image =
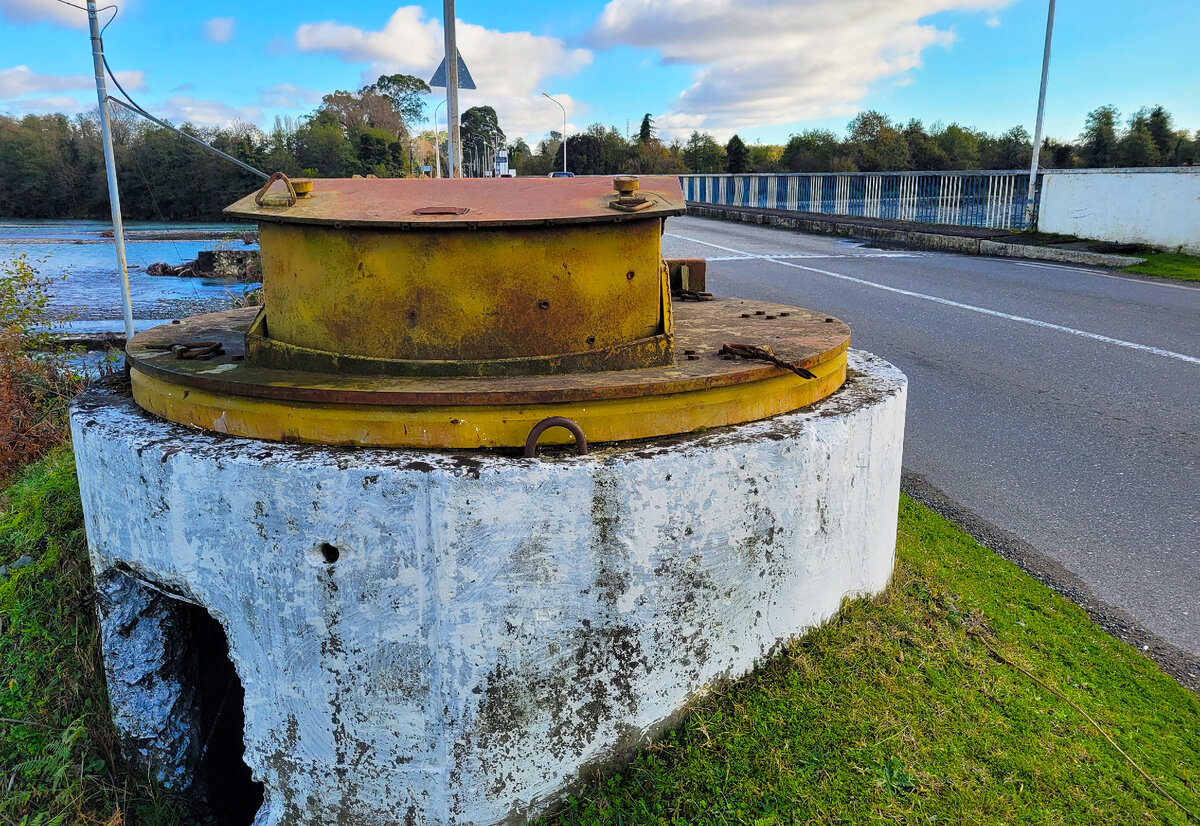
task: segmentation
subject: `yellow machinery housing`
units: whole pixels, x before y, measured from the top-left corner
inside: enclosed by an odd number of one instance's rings
[[[307,196],[248,196],[225,211],[260,223],[264,307],[205,315],[145,331],[128,344],[134,395],[141,407],[170,420],[210,430],[272,440],[373,446],[467,448],[520,446],[547,417],[564,417],[592,442],[651,437],[749,421],[803,407],[835,391],[845,379],[849,329],[840,321],[797,308],[725,299],[690,290],[678,291],[674,305],[660,243],[665,219],[685,211],[678,178],[616,179],[563,179],[351,179],[314,181]],[[544,441],[567,442],[571,434],[551,429]]]

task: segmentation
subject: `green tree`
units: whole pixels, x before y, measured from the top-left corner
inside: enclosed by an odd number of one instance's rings
[[[939,144],[925,130],[921,120],[911,119],[903,131],[903,136],[908,148],[911,168],[924,171],[939,170],[949,169],[949,157]]]
[[[749,158],[749,152],[745,144],[739,136],[735,134],[730,139],[725,146],[726,166],[726,171],[733,174],[745,172],[748,166]]]
[[[643,118],[640,125],[638,137],[638,142],[645,143],[654,139],[654,126],[650,114],[646,113]]]
[[[870,110],[859,113],[848,125],[847,145],[856,167],[862,171],[896,171],[909,169],[910,160],[907,142],[886,116],[876,111]]]
[[[684,162],[691,171],[697,173],[714,173],[722,171],[724,167],[724,150],[710,134],[693,131],[682,151]]]
[[[425,81],[415,76],[404,74],[380,75],[375,83],[365,87],[363,91],[381,95],[390,101],[394,110],[405,125],[406,129],[411,132],[415,124],[425,119],[425,101],[423,96],[431,93],[431,89]]]
[[[1095,168],[1113,167],[1116,163],[1118,139],[1116,129],[1118,113],[1114,106],[1108,105],[1097,108],[1088,114],[1081,140],[1080,153],[1086,167]]]
[[[841,143],[833,133],[827,130],[808,130],[797,135],[792,135],[782,150],[780,162],[786,171],[797,172],[826,172],[834,170],[834,160],[842,151]]]
[[[1141,167],[1158,166],[1161,162],[1161,155],[1153,135],[1146,124],[1135,122],[1118,140],[1116,151],[1116,160],[1119,165],[1125,167]]]
[[[469,108],[462,113],[460,120],[460,129],[464,143],[472,141],[481,146],[486,145],[490,146],[503,144],[506,139],[505,134],[499,125],[498,116],[493,107],[484,105]]]
[[[934,140],[947,156],[947,168],[954,170],[966,170],[979,169],[981,165],[980,138],[982,134],[954,123],[939,131],[935,131]]]

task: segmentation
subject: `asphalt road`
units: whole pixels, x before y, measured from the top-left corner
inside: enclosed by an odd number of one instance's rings
[[[708,289],[717,294],[797,304],[839,316],[852,327],[852,346],[874,352],[899,366],[910,378],[904,464],[970,512],[1010,532],[1079,577],[1098,598],[1126,612],[1149,631],[1187,653],[1200,656],[1200,287],[1124,276],[1102,270],[1007,259],[873,249],[854,242],[760,226],[684,217],[667,221],[664,255],[708,258]]]

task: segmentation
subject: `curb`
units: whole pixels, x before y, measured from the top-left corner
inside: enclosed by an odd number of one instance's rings
[[[1119,269],[1143,262],[1144,258],[1130,256],[998,242],[987,239],[899,229],[855,223],[838,222],[835,216],[828,219],[804,217],[794,213],[766,211],[687,202],[687,215],[738,221],[794,229],[810,233],[884,241],[911,248],[964,254],[1032,259]]]

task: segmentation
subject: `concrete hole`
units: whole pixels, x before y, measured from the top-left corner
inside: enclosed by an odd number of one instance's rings
[[[196,688],[196,712],[201,751],[196,773],[197,787],[207,802],[212,821],[220,826],[250,826],[264,801],[264,784],[254,781],[250,769],[244,761],[244,690],[229,656],[227,638],[221,625],[205,610],[199,606],[185,605]]]
[[[332,565],[337,562],[340,558],[341,553],[338,547],[328,542],[322,542],[316,547],[316,551],[320,559],[323,563]]]

